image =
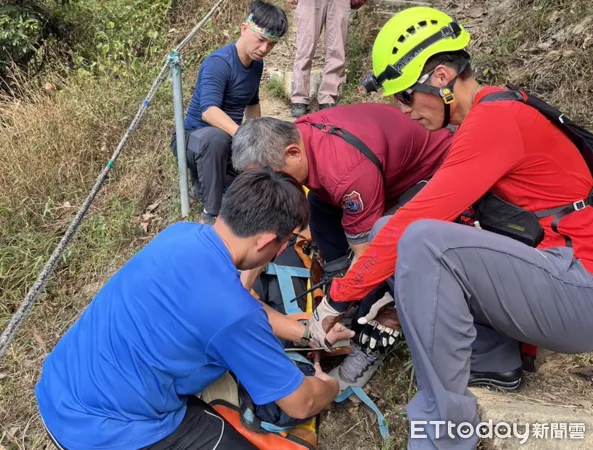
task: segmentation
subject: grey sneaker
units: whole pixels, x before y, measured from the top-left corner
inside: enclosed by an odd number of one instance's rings
[[[302,104],[298,103],[296,104],[292,104],[291,109],[291,116],[295,118],[298,118],[309,113],[309,106],[306,104]]]
[[[384,360],[388,352],[367,354],[357,345],[355,344],[346,358],[340,365],[329,372],[329,375],[338,380],[339,384],[340,394],[350,386],[363,387],[370,379]]]

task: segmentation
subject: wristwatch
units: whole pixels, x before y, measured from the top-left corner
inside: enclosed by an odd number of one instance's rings
[[[295,345],[302,348],[308,347],[311,338],[310,331],[310,322],[311,321],[308,320],[304,321],[300,321],[300,322],[305,324],[305,331],[304,335],[300,340],[299,342],[295,342]]]

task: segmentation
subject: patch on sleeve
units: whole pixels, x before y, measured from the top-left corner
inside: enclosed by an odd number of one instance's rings
[[[341,206],[343,210],[349,213],[353,213],[353,214],[363,211],[364,207],[363,201],[360,193],[356,191],[352,191],[352,192],[343,196],[341,202]]]

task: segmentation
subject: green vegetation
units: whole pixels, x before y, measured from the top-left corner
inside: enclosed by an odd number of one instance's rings
[[[146,62],[158,55],[167,41],[167,28],[172,0],[108,0],[99,2],[91,0],[63,0],[59,2],[50,0],[26,0],[16,5],[0,6],[0,73],[5,77],[10,77],[11,60],[22,70],[37,70],[46,59],[52,64],[57,60],[67,61],[67,67],[94,74],[109,72],[122,76],[136,74]]]
[[[363,102],[383,102],[381,95],[377,93],[369,94],[362,88],[361,83],[365,76],[372,73],[371,55],[375,38],[378,32],[389,17],[384,16],[380,16],[374,8],[361,8],[354,17],[350,25],[347,43],[347,66],[346,70],[347,76],[347,83],[341,87],[340,103],[345,104]]]
[[[286,101],[288,101],[285,91],[284,86],[284,81],[282,77],[278,76],[271,76],[266,82],[263,87],[266,93],[268,93],[271,97]]]

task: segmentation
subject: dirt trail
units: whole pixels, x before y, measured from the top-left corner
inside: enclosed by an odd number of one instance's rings
[[[297,27],[294,8],[286,4],[285,10],[287,14],[289,22],[289,31],[285,36],[276,46],[272,52],[266,59],[264,63],[264,84],[272,73],[292,73],[293,69],[294,56],[296,51],[296,33]],[[264,115],[286,120],[292,120],[289,113],[289,108],[288,101],[284,102],[263,92],[261,100],[262,108],[262,114]],[[324,62],[324,32],[322,32],[313,60],[311,71],[314,73],[322,70]],[[312,96],[311,101],[313,109],[317,98]]]
[[[297,27],[294,8],[288,5],[283,8],[288,16],[289,24],[289,30],[287,34],[276,46],[270,55],[265,59],[265,66],[266,72],[278,70],[285,71],[292,71],[293,67],[293,63],[296,46],[296,31]],[[320,69],[323,65],[324,37],[322,33],[319,44],[314,57],[312,69]]]

